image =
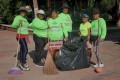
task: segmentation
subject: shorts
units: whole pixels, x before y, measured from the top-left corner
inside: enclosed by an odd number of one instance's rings
[[[61,48],[63,44],[63,40],[57,40],[53,41],[50,41],[48,49],[49,47],[50,51],[52,49],[60,49]]]

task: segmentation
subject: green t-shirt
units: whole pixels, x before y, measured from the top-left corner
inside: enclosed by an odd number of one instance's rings
[[[72,21],[70,16],[71,15],[62,13],[60,14],[59,15],[60,20],[61,18],[63,28],[67,30],[67,32],[71,32],[72,30]]]
[[[12,24],[12,28],[18,28],[17,33],[22,34],[28,34],[28,27],[29,23],[28,23],[27,19],[19,15],[15,17],[13,23]],[[20,25],[19,20],[22,20],[22,25],[20,29]]]
[[[32,26],[33,30],[33,33],[37,35],[39,37],[47,37],[47,31],[48,33],[47,28],[48,28],[47,24],[45,20],[42,20],[38,18],[35,18],[29,26]]]
[[[85,22],[87,23],[81,23],[79,29],[82,36],[88,36],[88,29],[92,27],[91,26],[90,22]]]
[[[107,29],[106,28],[106,23],[104,19],[102,18],[98,18],[100,19],[94,20],[91,22],[91,35],[96,36],[98,36],[98,22],[99,24],[99,35],[102,40],[104,40],[106,36]]]
[[[68,36],[67,31],[63,29],[63,27],[61,25],[62,22],[61,22],[60,18],[56,17],[58,18],[52,19],[54,18],[50,18],[48,21],[49,30],[48,33],[49,31],[48,35],[51,41],[52,40],[61,40],[63,37],[63,35]]]

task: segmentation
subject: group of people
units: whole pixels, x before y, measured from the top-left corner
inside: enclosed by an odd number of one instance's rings
[[[69,14],[69,10],[70,8],[67,4],[63,4],[62,8],[62,13],[59,14],[57,10],[52,10],[50,14],[50,17],[46,20],[44,20],[45,14],[44,10],[38,10],[37,14],[36,14],[37,16],[30,24],[25,17],[26,15],[27,9],[26,11],[25,7],[20,7],[18,11],[18,15],[14,18],[14,20],[12,24],[12,28],[18,28],[16,37],[17,41],[19,41],[20,46],[20,50],[18,54],[18,66],[21,70],[25,70],[26,71],[30,70],[29,66],[27,64],[26,60],[26,56],[28,52],[28,48],[27,44],[29,41],[28,36],[29,32],[28,31],[28,27],[31,27],[33,30],[33,39],[35,43],[35,51],[34,55],[35,59],[33,61],[34,63],[39,65],[42,66],[44,65],[44,61],[42,56],[42,52],[46,44],[49,43],[49,46],[58,45],[62,46],[63,42],[68,40],[71,38],[72,26],[72,20]],[[100,13],[98,9],[95,9],[93,13],[94,20],[90,23],[89,21],[89,17],[87,14],[83,14],[82,19],[83,23],[80,24],[79,33],[80,36],[83,37],[84,37],[88,40],[86,44],[88,48],[89,55],[90,59],[92,55],[92,51],[91,49],[93,43],[95,46],[96,42],[98,44],[105,39],[106,33],[106,24],[104,19],[102,18],[100,18]],[[100,59],[98,54],[96,54],[98,62],[99,63],[94,66],[97,67],[99,66],[102,67],[104,66]],[[54,48],[48,50],[51,52],[52,55],[54,52]],[[60,48],[59,46],[58,50]]]

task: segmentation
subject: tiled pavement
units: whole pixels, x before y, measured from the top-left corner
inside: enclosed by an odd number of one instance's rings
[[[27,60],[28,58],[28,63],[30,66],[31,70],[29,71],[24,72],[24,74],[20,75],[13,75],[7,74],[9,70],[13,67],[14,61],[15,60],[13,56],[16,52],[16,49],[17,43],[15,39],[15,37],[16,33],[14,32],[3,30],[5,31],[0,31],[0,80],[120,80],[120,43],[116,42],[117,41],[108,40],[104,41],[100,47],[100,52],[102,56],[103,61],[105,65],[104,69],[103,67],[103,72],[99,73],[95,73],[93,68],[92,67],[85,69],[76,70],[72,71],[60,71],[58,75],[47,75],[43,74],[42,69],[43,68],[37,67],[36,67],[29,55],[28,53]],[[32,39],[32,37],[30,34],[30,41],[31,41],[29,45],[29,52],[33,50],[34,50],[34,43]],[[93,54],[92,61],[96,62],[95,58],[95,54],[94,56]],[[114,36],[113,34],[112,36]]]

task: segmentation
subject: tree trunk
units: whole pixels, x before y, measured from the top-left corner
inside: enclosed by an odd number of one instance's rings
[[[34,10],[34,12],[35,18],[38,10],[38,4],[37,0],[33,0]]]
[[[120,0],[117,0],[118,6],[118,11],[117,9],[118,13],[118,19],[117,26],[120,27]]]

